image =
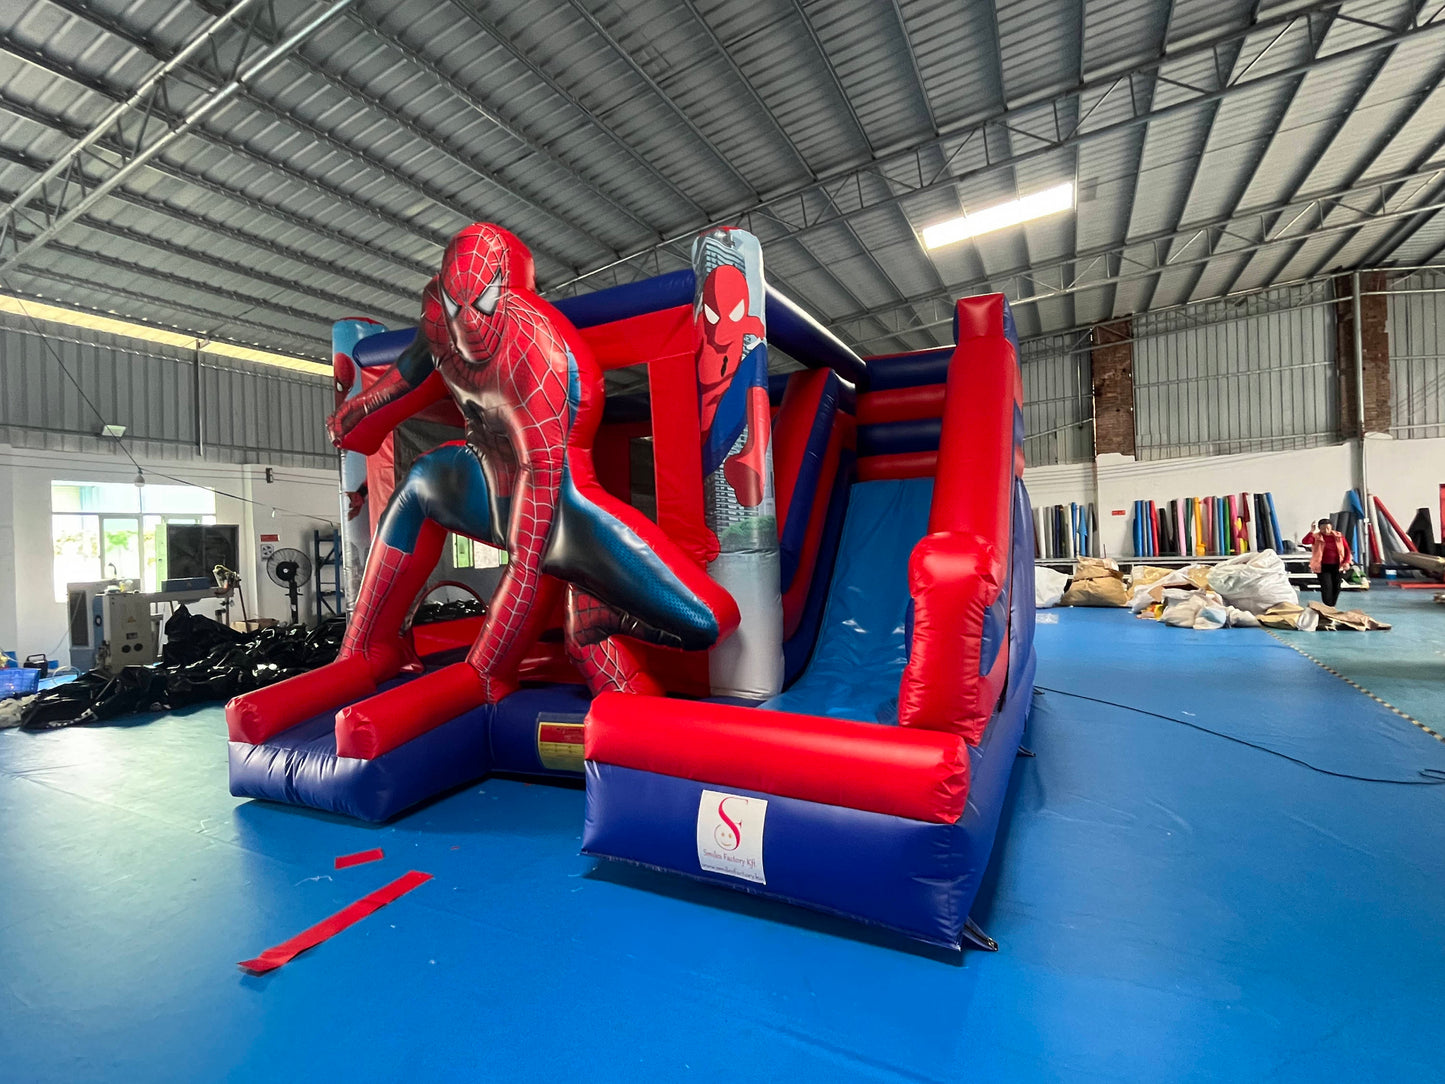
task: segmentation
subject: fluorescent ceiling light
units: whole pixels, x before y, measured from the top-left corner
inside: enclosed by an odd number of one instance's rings
[[[331,368],[323,363],[236,344],[203,340],[191,335],[135,323],[122,319],[94,314],[20,297],[0,294],[0,312],[16,314],[35,320],[44,320],[190,350],[199,349],[204,353],[217,354],[308,373],[330,374]]]
[[[1074,186],[1071,181],[1013,200],[938,223],[921,230],[925,247],[932,249],[1068,210],[1074,206]]]

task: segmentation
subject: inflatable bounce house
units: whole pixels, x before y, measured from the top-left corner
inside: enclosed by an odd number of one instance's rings
[[[336,325],[337,410],[327,426],[350,458],[344,483],[365,560],[342,653],[334,664],[238,698],[228,706],[231,792],[379,821],[490,772],[586,778],[584,852],[676,873],[872,923],[936,945],[993,944],[969,921],[1030,706],[1034,679],[1032,521],[1023,479],[1021,383],[1013,318],[1001,294],[959,301],[953,347],[863,360],[765,281],[757,239],[739,230],[713,230],[695,240],[691,269],[551,304],[535,294],[529,251],[506,230],[483,223],[458,233],[424,295],[421,328],[393,332],[360,320]],[[451,531],[507,553],[483,616],[411,628],[409,619]],[[420,418],[440,440],[398,478],[396,442]],[[602,401],[602,371],[638,366],[647,391]],[[804,367],[769,379],[769,347]]]

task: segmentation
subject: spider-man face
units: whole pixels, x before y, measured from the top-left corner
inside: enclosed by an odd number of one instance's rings
[[[715,373],[700,373],[701,378],[708,383],[726,375],[727,357],[736,352],[740,359],[740,347],[744,330],[743,321],[747,311],[748,285],[743,270],[735,266],[724,264],[713,269],[704,280],[701,309],[697,315],[698,331],[711,349],[710,353],[718,355],[707,359],[722,365],[722,371]]]
[[[339,408],[342,404],[357,388],[359,371],[350,355],[336,351],[333,355],[333,366],[335,406]]]
[[[501,344],[509,305],[509,296],[513,290],[534,290],[534,272],[531,254],[518,238],[505,229],[489,223],[477,223],[463,229],[450,241],[444,255],[439,281],[441,299],[451,342],[455,350],[468,362],[481,365],[493,357]]]

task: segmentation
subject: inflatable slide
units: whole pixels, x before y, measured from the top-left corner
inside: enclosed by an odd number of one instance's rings
[[[347,487],[366,477],[371,507],[357,546],[370,545],[357,613],[338,664],[237,699],[228,706],[231,793],[381,821],[492,772],[587,778],[584,850],[860,919],[936,944],[989,943],[967,917],[988,859],[1033,688],[1033,522],[1022,480],[1021,386],[1012,316],[1000,294],[959,302],[954,348],[863,360],[764,280],[757,240],[737,230],[710,231],[694,245],[692,269],[548,305],[532,293],[525,248],[495,227],[470,227],[504,239],[514,278],[434,279],[435,320],[419,332],[348,324],[337,333],[338,438],[366,461],[349,465]],[[469,390],[470,371],[441,355],[450,349],[488,378],[511,364],[562,374],[552,446],[562,476],[533,552],[503,496],[516,492],[517,437],[485,424],[499,393]],[[484,616],[411,629],[406,621],[450,530],[506,552],[503,571]],[[601,402],[599,370],[634,368],[640,391]],[[802,371],[768,377],[769,347],[802,364]],[[516,605],[528,560],[537,567],[536,591]],[[399,447],[437,439],[408,469]],[[521,312],[530,331],[512,348]],[[689,620],[711,639],[686,639]]]

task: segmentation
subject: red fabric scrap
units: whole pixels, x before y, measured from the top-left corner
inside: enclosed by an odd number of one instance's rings
[[[380,847],[337,857],[333,867],[338,870],[384,859],[384,852]]]
[[[354,902],[326,919],[284,942],[266,950],[256,958],[240,962],[239,966],[254,973],[266,973],[282,966],[304,951],[317,945],[397,899],[432,878],[432,874],[416,871],[411,871]]]

